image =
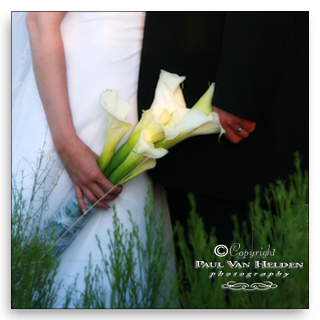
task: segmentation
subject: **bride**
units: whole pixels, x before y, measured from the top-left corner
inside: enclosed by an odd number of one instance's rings
[[[39,155],[39,150],[43,147],[44,159],[55,161],[45,183],[49,189],[59,176],[58,183],[48,199],[48,206],[42,214],[42,223],[60,209],[74,191],[79,205],[84,212],[88,207],[88,202],[93,204],[114,186],[103,175],[97,165],[98,156],[102,151],[106,134],[106,113],[99,105],[99,96],[106,89],[118,90],[119,96],[134,108],[127,118],[133,125],[138,121],[137,106],[137,87],[145,14],[141,12],[32,12],[17,16],[13,23],[23,22],[26,16],[27,33],[23,36],[17,25],[13,25],[13,43],[22,37],[25,41],[18,54],[13,46],[12,164],[12,169],[18,176],[23,169],[25,197],[28,198],[28,188],[32,184],[30,163],[34,163]],[[113,229],[113,204],[124,228],[131,229],[131,224],[128,213],[129,209],[133,219],[139,227],[139,236],[144,240],[146,236],[144,210],[145,200],[150,180],[146,174],[142,174],[123,186],[116,186],[109,195],[97,204],[99,209],[61,257],[61,262],[56,283],[62,281],[62,288],[66,288],[73,283],[78,275],[77,290],[85,290],[84,275],[90,254],[92,265],[101,263],[101,254],[97,244],[96,235],[100,240],[103,251],[107,254],[110,241],[107,231]],[[155,185],[153,190],[158,210],[167,208],[161,191],[155,191]],[[28,35],[30,40],[32,67],[28,63]],[[110,283],[105,280],[104,287],[108,298],[111,290]],[[57,302],[56,307],[63,307],[63,290],[60,290],[61,300]],[[167,225],[166,229],[170,230],[169,216],[166,220]]]

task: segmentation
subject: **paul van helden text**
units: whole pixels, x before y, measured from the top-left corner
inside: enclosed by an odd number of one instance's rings
[[[251,259],[255,258],[260,260],[248,262],[240,262],[236,260],[227,260],[226,262],[228,267],[235,270],[233,271],[229,270],[225,272],[217,270],[218,273],[214,272],[210,273],[209,278],[211,278],[216,275],[219,276],[237,276],[249,278],[252,277],[264,277],[269,278],[272,276],[280,277],[281,275],[284,279],[289,273],[273,270],[276,269],[280,269],[287,268],[285,269],[299,268],[303,268],[303,263],[293,262],[271,262],[263,260],[268,257],[275,257],[275,249],[271,249],[269,244],[267,250],[263,250],[263,248],[259,251],[241,250],[241,247],[239,243],[235,243],[229,248],[226,246],[221,244],[216,246],[213,253],[218,257],[223,257],[228,254],[234,258],[232,259],[240,259],[247,258]],[[196,260],[194,265],[195,269],[223,269],[224,267],[221,262],[217,262]],[[266,269],[271,269],[275,272],[266,272]],[[251,272],[243,272],[245,269],[250,269]],[[261,272],[253,272],[253,268],[255,269]]]
[[[271,272],[265,273],[267,272],[258,273],[260,272],[250,272],[244,273],[242,269],[251,268],[251,262],[226,261],[226,262],[230,268],[237,270],[237,272],[230,272],[226,273],[221,270],[218,273],[214,272],[210,273],[209,278],[216,275],[229,277],[230,276],[237,276],[249,278],[252,277],[257,277],[257,276],[269,278],[272,276],[275,276],[284,278],[290,274],[288,273],[283,273],[279,271],[277,273]],[[264,269],[295,268],[303,268],[303,263],[293,262],[279,262],[257,261],[253,261],[253,267],[256,269]],[[224,268],[221,262],[209,262],[197,260],[195,263],[195,269],[203,268],[207,269],[208,268],[215,268],[220,269]]]

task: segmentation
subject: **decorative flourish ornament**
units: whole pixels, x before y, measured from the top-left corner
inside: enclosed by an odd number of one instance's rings
[[[221,286],[223,289],[236,290],[243,290],[247,291],[262,290],[266,290],[273,289],[277,288],[277,285],[272,283],[271,281],[264,281],[264,283],[253,283],[249,285],[248,283],[237,283],[234,281],[230,281],[226,284],[224,284]]]

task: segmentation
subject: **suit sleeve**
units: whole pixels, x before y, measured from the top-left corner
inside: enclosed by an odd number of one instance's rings
[[[217,70],[215,93],[213,99],[213,105],[228,112],[249,120],[257,122],[264,108],[268,106],[268,95],[271,91],[281,55],[290,38],[290,26],[292,22],[292,14],[289,12],[228,12],[226,15],[222,41],[221,53]]]

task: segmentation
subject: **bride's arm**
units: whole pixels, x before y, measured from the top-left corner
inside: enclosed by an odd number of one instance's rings
[[[79,205],[84,212],[86,208],[83,198],[83,194],[90,202],[94,203],[103,196],[106,191],[110,190],[113,186],[103,175],[98,167],[97,162],[98,156],[94,153],[78,138],[73,124],[69,101],[67,83],[67,74],[63,44],[60,29],[60,25],[66,13],[64,12],[29,12],[27,18],[27,24],[31,45],[33,66],[39,93],[48,121],[51,134],[57,151],[63,163],[66,163],[66,169],[74,185]],[[109,200],[113,199],[121,192],[121,188],[117,187],[113,191],[106,199]],[[98,206],[108,209],[110,207],[101,201]]]

